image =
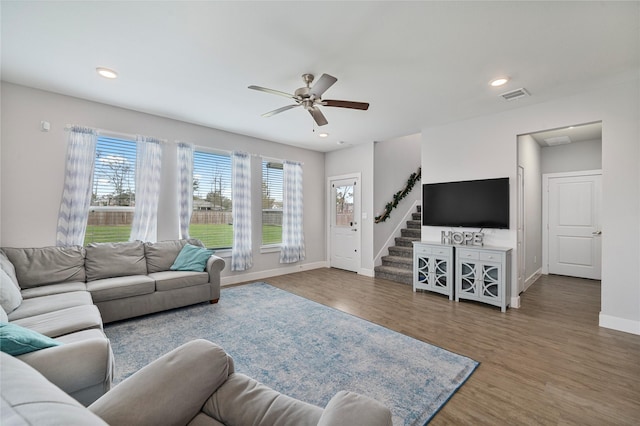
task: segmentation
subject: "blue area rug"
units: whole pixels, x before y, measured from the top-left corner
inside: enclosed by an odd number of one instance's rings
[[[439,410],[479,365],[476,361],[406,336],[348,314],[303,298],[264,283],[257,283],[223,289],[219,304],[202,304],[107,325],[105,331],[112,344],[116,362],[115,381],[119,382],[159,356],[192,339],[203,338],[219,344],[234,358],[237,372],[243,373],[285,394],[322,407],[340,390],[350,390],[375,398],[392,410],[394,425],[423,425]]]

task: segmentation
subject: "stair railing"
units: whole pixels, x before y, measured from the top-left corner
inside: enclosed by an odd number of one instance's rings
[[[421,178],[421,167],[419,167],[417,171],[411,174],[404,188],[393,195],[393,200],[386,204],[384,211],[381,215],[375,217],[374,222],[378,223],[386,221],[390,216],[391,211],[397,207],[398,203],[408,195],[411,191],[415,185]]]

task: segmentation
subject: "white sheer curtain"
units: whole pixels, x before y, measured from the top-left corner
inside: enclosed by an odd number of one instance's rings
[[[177,146],[177,165],[179,185],[178,190],[179,224],[179,233],[180,237],[185,239],[190,238],[189,233],[189,228],[193,207],[193,157],[194,147],[190,144],[179,142]]]
[[[158,139],[138,135],[137,139],[135,201],[135,207],[131,233],[130,238],[131,241],[138,240],[148,242],[156,242],[157,238],[157,219],[158,201],[160,189],[162,150],[162,142]]]
[[[91,199],[91,192],[95,160],[97,139],[97,130],[85,127],[73,126],[69,129],[65,179],[58,219],[56,241],[57,246],[83,245]]]
[[[289,161],[284,161],[283,166],[283,211],[282,240],[280,258],[280,263],[293,263],[305,259],[305,251],[303,223],[303,172],[301,163]]]
[[[232,153],[232,173],[233,177],[232,190],[232,208],[233,230],[233,239],[231,269],[233,271],[242,271],[252,267],[251,204],[251,158],[249,154],[237,152]]]

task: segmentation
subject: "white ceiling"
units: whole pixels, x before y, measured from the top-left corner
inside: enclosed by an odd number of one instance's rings
[[[600,122],[580,125],[570,126],[563,128],[543,131],[530,134],[530,135],[541,147],[550,146],[546,141],[547,139],[565,137],[569,139],[571,143],[598,140],[602,141],[602,123]]]
[[[542,102],[637,76],[640,71],[640,2],[398,2],[394,1],[312,2],[112,2],[1,1],[1,66],[2,80],[323,152],[368,141],[380,141],[419,132],[426,127]],[[286,98],[247,89],[250,84],[291,92],[302,85],[302,73],[335,75],[339,81],[325,93],[324,98],[370,102],[369,111],[323,107],[329,125],[316,129],[310,115],[300,107],[266,119],[259,115],[290,103]],[[522,87],[526,88],[532,96],[506,102],[499,94]],[[117,70],[120,78],[111,82],[94,73],[99,65]],[[510,75],[511,81],[501,88],[491,88],[487,82],[500,75]],[[327,131],[331,136],[320,140],[318,131]]]

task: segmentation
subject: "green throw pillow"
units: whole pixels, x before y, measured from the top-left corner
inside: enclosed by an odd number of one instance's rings
[[[10,323],[0,323],[0,347],[1,351],[9,354],[15,356],[50,347],[61,345],[61,343],[51,338],[29,329]]]
[[[204,248],[196,246],[187,243],[181,250],[170,269],[176,271],[193,271],[202,272],[205,270],[206,264],[211,255],[214,254],[214,250]]]

